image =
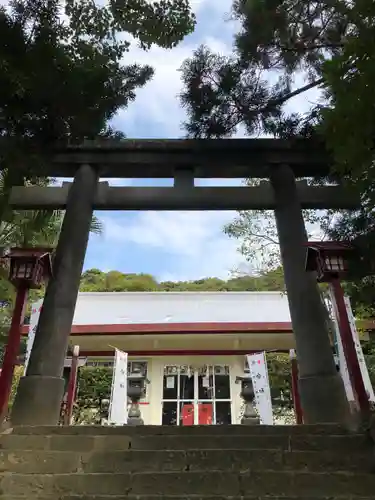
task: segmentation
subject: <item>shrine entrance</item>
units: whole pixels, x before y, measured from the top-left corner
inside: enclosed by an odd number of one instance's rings
[[[228,425],[232,423],[232,405],[230,383],[230,370],[228,365],[204,365],[200,367],[194,367],[187,365],[167,365],[164,369],[163,381],[162,412],[162,425],[190,426],[195,425]]]
[[[315,276],[306,272],[306,252],[307,234],[301,209],[356,209],[361,206],[360,196],[341,185],[315,186],[295,179],[329,176],[333,160],[321,142],[308,139],[236,139],[130,140],[102,140],[56,149],[44,173],[50,177],[74,178],[73,183],[47,187],[21,185],[12,188],[10,203],[13,209],[28,210],[66,210],[54,261],[53,276],[48,284],[26,376],[21,379],[12,409],[12,425],[55,425],[59,417],[64,385],[62,374],[90,230],[94,210],[274,210],[289,305],[298,358],[300,391],[305,424],[345,422],[348,406],[344,386],[335,368],[326,318]],[[184,419],[199,424],[199,404],[207,422],[219,423],[229,419],[220,416],[222,405],[230,406],[230,395],[225,399],[217,396],[216,375],[212,372],[214,387],[208,399],[199,398],[199,375],[194,371],[193,395],[187,401],[181,398],[181,368],[175,383],[179,392],[171,399],[160,399],[167,410],[167,403],[175,407],[174,425],[180,425],[182,415],[190,415]],[[120,178],[129,179],[174,179],[173,187],[110,186],[107,181],[99,182],[101,178]],[[195,185],[195,179],[249,179],[260,180],[256,186],[237,185],[213,187]],[[184,411],[185,404],[192,405]]]

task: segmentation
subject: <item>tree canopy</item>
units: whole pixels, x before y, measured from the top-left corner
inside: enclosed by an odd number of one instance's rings
[[[370,94],[373,68],[371,63],[374,46],[373,37],[375,9],[371,0],[352,2],[345,0],[322,1],[318,0],[297,1],[287,0],[233,0],[232,17],[240,26],[235,36],[232,55],[225,57],[215,54],[205,47],[200,47],[182,64],[182,78],[184,87],[180,98],[188,113],[186,128],[188,134],[199,137],[209,136],[218,137],[234,134],[239,124],[243,124],[247,133],[264,132],[282,135],[286,133],[312,133],[312,125],[324,120],[324,131],[334,151],[337,160],[352,169],[365,167],[354,152],[358,148],[362,151],[371,152],[372,129],[368,124],[374,112]],[[307,91],[314,87],[323,87],[325,100],[305,115],[299,113],[286,113],[283,105],[295,96]],[[362,113],[359,106],[363,106],[365,119],[361,121]],[[355,134],[350,134],[354,125]]]
[[[54,147],[96,138],[112,136],[116,138],[123,136],[110,129],[108,123],[118,110],[125,107],[135,99],[137,89],[145,85],[153,75],[153,68],[147,65],[134,64],[124,64],[124,57],[136,43],[146,51],[154,44],[164,48],[172,48],[194,29],[195,21],[187,0],[158,0],[152,3],[145,0],[108,0],[104,2],[89,0],[11,0],[8,8],[0,7],[0,170],[6,170],[7,174],[4,179],[4,195],[0,207],[0,220],[7,203],[7,194],[12,185],[21,184],[27,179],[32,181],[47,174],[44,168]]]

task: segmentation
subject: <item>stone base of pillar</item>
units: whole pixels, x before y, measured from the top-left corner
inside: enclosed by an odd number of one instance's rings
[[[20,379],[17,394],[11,414],[11,422],[13,426],[20,425],[57,425],[59,420],[65,382],[63,378],[55,377],[28,375]]]
[[[350,425],[350,412],[343,384],[339,374],[336,373],[332,375],[323,375],[299,378],[299,387],[304,419],[304,424],[322,424],[335,423],[345,425]]]

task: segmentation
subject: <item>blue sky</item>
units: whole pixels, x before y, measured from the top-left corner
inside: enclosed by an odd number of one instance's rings
[[[237,251],[237,243],[223,234],[223,225],[235,217],[235,212],[97,212],[104,225],[104,235],[91,235],[84,269],[96,267],[104,271],[117,270],[128,273],[150,273],[161,280],[189,280],[212,276],[227,278],[232,270],[244,266],[243,258]],[[231,0],[191,0],[197,17],[197,27],[194,33],[188,37],[174,50],[165,50],[155,47],[146,53],[136,48],[127,55],[126,62],[148,63],[155,68],[155,77],[146,87],[138,91],[136,100],[125,110],[120,112],[114,120],[114,127],[124,131],[129,138],[177,138],[184,135],[181,125],[185,114],[179,106],[177,95],[181,87],[179,68],[183,60],[191,56],[193,50],[203,43],[222,55],[230,53],[235,25],[230,19]],[[316,95],[311,94],[294,99],[289,107],[300,110],[306,110]],[[151,180],[133,180],[132,184],[143,185],[168,185],[169,181]],[[131,182],[114,180],[110,184],[125,185]],[[213,180],[206,183],[218,183]]]

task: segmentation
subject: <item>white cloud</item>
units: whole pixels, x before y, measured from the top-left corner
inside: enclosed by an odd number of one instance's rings
[[[105,228],[103,237],[115,246],[119,244],[136,244],[154,249],[157,255],[169,255],[173,261],[173,267],[169,273],[157,277],[162,280],[169,279],[179,280],[190,279],[212,276],[227,278],[232,270],[243,260],[236,250],[237,242],[229,239],[222,231],[223,225],[232,220],[234,216],[233,212],[153,212],[141,212],[131,219],[124,215],[122,219],[107,217],[102,218]]]
[[[191,56],[195,47],[190,45],[182,45],[172,50],[166,50],[155,46],[147,52],[134,48],[123,62],[129,63],[150,64],[155,70],[154,77],[146,86],[138,90],[136,100],[128,106],[126,110],[120,111],[114,120],[114,126],[122,128],[126,134],[129,126],[133,128],[138,120],[144,120],[142,122],[156,125],[160,124],[163,136],[173,138],[182,136],[181,123],[184,118],[184,111],[181,107],[178,98],[181,88],[181,75],[179,70],[183,61]],[[214,38],[207,37],[199,42],[205,44],[218,53],[225,54],[230,52],[231,47]],[[142,130],[138,131],[142,136]]]

